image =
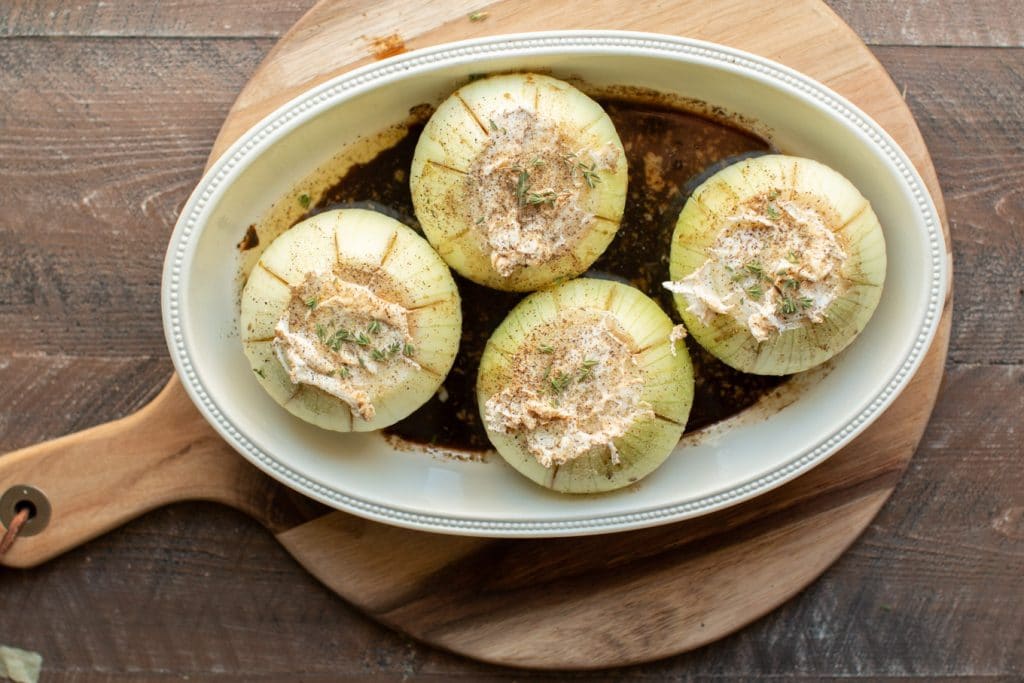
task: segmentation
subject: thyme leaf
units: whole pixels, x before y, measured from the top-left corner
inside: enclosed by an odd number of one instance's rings
[[[540,193],[535,193],[531,192],[527,193],[526,204],[531,205],[535,205],[548,204],[553,205],[556,199],[556,193],[552,190],[547,190]]]
[[[578,380],[581,381],[585,380],[591,377],[593,373],[593,369],[598,363],[598,361],[593,359],[587,359],[583,361],[582,367],[578,374]]]
[[[596,170],[596,164],[591,164],[589,167],[582,163],[579,163],[578,165],[588,186],[592,189],[596,186],[597,183],[601,182],[601,179]]]
[[[549,383],[553,393],[557,396],[565,391],[572,379],[572,376],[564,372],[560,372],[554,377],[549,379]]]
[[[791,297],[785,297],[779,305],[778,310],[784,315],[791,315],[797,312],[797,304]]]
[[[515,191],[516,197],[520,205],[526,204],[526,195],[529,188],[529,176],[528,172],[524,170],[520,170]]]

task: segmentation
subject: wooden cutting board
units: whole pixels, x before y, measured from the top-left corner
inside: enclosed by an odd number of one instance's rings
[[[484,661],[540,668],[595,668],[641,662],[685,651],[724,636],[773,609],[813,581],[859,536],[891,493],[918,444],[937,396],[948,343],[951,305],[948,296],[939,331],[923,365],[901,397],[872,427],[823,465],[783,487],[744,504],[696,520],[622,534],[571,539],[491,540],[437,535],[389,527],[325,508],[269,479],[229,448],[202,419],[175,378],[147,407],[126,418],[0,457],[0,493],[25,484],[44,492],[39,512],[0,563],[23,568],[37,564],[158,506],[186,499],[212,499],[240,509],[264,524],[311,573],[366,614],[426,642]],[[913,160],[944,216],[938,183],[924,143],[898,89],[856,35],[818,0],[625,2],[620,0],[592,0],[584,5],[563,0],[455,1],[410,4],[400,0],[322,0],[283,37],[239,96],[209,157],[213,159],[249,126],[297,93],[355,66],[405,50],[476,36],[535,30],[583,28],[629,29],[675,34],[719,42],[770,57],[821,80],[862,107],[888,130]]]

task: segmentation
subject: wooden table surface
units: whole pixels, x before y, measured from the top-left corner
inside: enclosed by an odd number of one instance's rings
[[[571,678],[614,680],[798,678],[976,678],[1018,680],[1024,675],[1024,295],[1024,9],[1017,0],[830,0],[830,4],[862,36],[904,91],[935,161],[950,217],[956,273],[954,325],[943,389],[924,439],[899,487],[866,533],[821,579],[783,607],[729,638],[698,651],[652,664]],[[171,373],[160,322],[159,285],[165,242],[234,97],[278,37],[312,4],[312,0],[79,0],[1,0],[0,5],[0,328],[0,453],[126,415],[149,401]],[[41,652],[45,681],[268,680],[563,679],[566,675],[532,674],[479,664],[413,642],[366,619],[306,574],[261,526],[225,507],[193,503],[164,508],[32,571],[0,570],[0,643]]]

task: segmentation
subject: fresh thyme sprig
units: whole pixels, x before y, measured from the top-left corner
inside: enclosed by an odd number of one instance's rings
[[[352,340],[351,332],[344,328],[339,328],[328,338],[324,342],[328,347],[334,351],[340,350],[342,343]]]
[[[519,171],[515,191],[517,200],[520,206],[534,206],[546,204],[553,205],[557,198],[557,193],[553,190],[546,190],[539,192],[531,192],[530,176],[526,170],[516,167]]]
[[[598,361],[593,359],[587,359],[583,361],[582,367],[578,374],[578,381],[583,381],[591,377],[593,373],[593,369],[598,363]]]
[[[564,372],[560,372],[548,380],[553,393],[557,396],[562,394],[571,382],[572,376]]]
[[[526,195],[529,189],[529,173],[524,170],[520,170],[518,176],[515,193],[519,204],[523,206],[526,202]]]
[[[578,166],[582,173],[583,177],[587,184],[591,189],[595,188],[597,183],[601,182],[601,179],[596,170],[596,164],[591,164],[589,167],[581,162]]]
[[[525,203],[529,205],[554,204],[557,196],[553,190],[547,190],[540,193],[528,192],[527,194]]]
[[[542,378],[542,382],[544,382],[554,397],[557,405],[557,399],[571,385],[573,381],[581,382],[586,380],[593,376],[594,368],[598,365],[598,361],[594,359],[585,359],[578,370],[571,372],[559,371],[552,376],[553,363],[548,365]],[[542,351],[544,354],[549,352]]]

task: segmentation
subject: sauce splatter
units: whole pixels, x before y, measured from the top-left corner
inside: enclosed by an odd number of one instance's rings
[[[237,246],[240,251],[245,251],[257,247],[259,244],[259,238],[255,224],[250,224],[244,236]]]
[[[395,33],[386,36],[369,38],[371,52],[374,57],[379,60],[394,56],[402,53],[406,51],[405,43],[399,34]]]

